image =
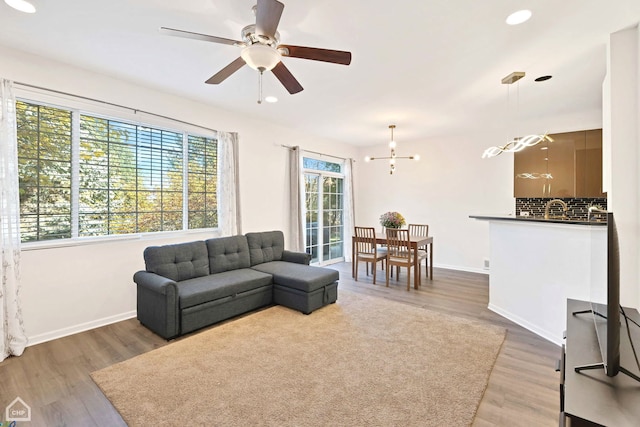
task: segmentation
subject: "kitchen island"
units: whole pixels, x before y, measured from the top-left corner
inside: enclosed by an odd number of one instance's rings
[[[561,345],[565,328],[567,299],[589,300],[593,283],[606,282],[607,222],[564,219],[550,219],[504,215],[470,215],[473,219],[489,221],[490,229],[490,272],[489,309],[505,317],[554,343]]]

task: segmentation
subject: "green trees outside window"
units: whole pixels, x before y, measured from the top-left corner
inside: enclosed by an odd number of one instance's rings
[[[159,129],[75,112],[66,109],[18,101],[17,106],[19,174],[22,242],[58,239],[217,227],[217,143],[216,139],[188,134],[184,132]],[[74,124],[79,131],[73,134]]]
[[[71,213],[71,170],[72,118],[71,112],[55,108],[17,102],[16,106],[20,203],[21,213],[21,229],[22,241],[28,241],[70,238],[72,222]]]

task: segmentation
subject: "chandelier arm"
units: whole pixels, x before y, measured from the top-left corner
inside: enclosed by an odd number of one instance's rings
[[[370,157],[369,160],[373,160],[388,159],[414,159],[415,156],[401,156],[403,157],[397,156],[393,157],[387,156],[389,157]]]

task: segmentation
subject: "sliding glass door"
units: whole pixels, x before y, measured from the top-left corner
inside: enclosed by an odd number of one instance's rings
[[[305,246],[306,252],[312,255],[311,263],[322,264],[327,264],[344,261],[344,176],[342,170],[342,164],[304,157],[303,163],[304,169],[305,195]]]

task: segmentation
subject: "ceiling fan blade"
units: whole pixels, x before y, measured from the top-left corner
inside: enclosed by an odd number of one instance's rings
[[[286,56],[305,59],[320,61],[345,65],[349,65],[351,61],[351,53],[346,51],[342,51],[316,48],[299,46],[285,45],[279,45],[277,49],[284,50],[283,55]]]
[[[219,84],[235,72],[241,68],[246,64],[242,57],[238,57],[238,58],[225,67],[206,81],[205,83],[210,84]]]
[[[181,30],[164,27],[160,27],[159,31],[163,34],[199,40],[206,41],[223,44],[240,46],[244,46],[244,42],[214,36],[197,33]]]
[[[257,0],[256,19],[256,34],[266,36],[270,38],[274,38],[284,6],[284,4],[276,0]]]
[[[290,94],[296,94],[304,89],[282,62],[279,62],[272,70],[273,73],[277,78],[280,81]]]

